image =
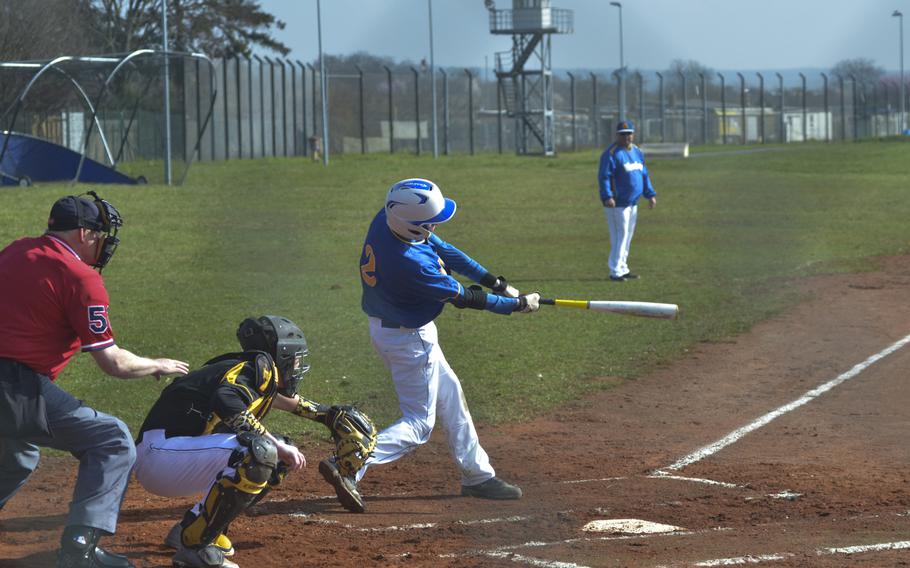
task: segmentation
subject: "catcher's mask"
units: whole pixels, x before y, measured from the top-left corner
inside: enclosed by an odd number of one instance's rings
[[[299,327],[287,318],[267,315],[256,318],[246,318],[241,322],[237,331],[237,337],[243,350],[254,350],[266,352],[273,357],[283,383],[278,390],[283,395],[292,397],[297,393],[301,380],[310,367],[305,360],[308,354],[306,339]]]
[[[99,272],[108,264],[121,240],[116,235],[124,222],[117,209],[109,202],[99,197],[94,190],[78,196],[71,195],[60,199],[53,206],[48,222],[48,230],[67,230],[81,228],[106,233],[98,257],[90,266],[97,268]],[[92,201],[83,197],[83,195],[91,196]]]

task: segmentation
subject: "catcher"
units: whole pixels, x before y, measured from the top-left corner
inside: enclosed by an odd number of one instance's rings
[[[170,531],[164,543],[177,550],[172,562],[177,566],[202,567],[238,567],[227,558],[235,553],[227,534],[230,523],[247,508],[263,499],[289,472],[307,465],[303,454],[287,438],[270,433],[261,422],[273,407],[324,424],[331,430],[336,444],[336,456],[328,461],[346,471],[359,469],[375,448],[376,430],[369,418],[352,406],[325,406],[298,396],[297,389],[309,366],[304,360],[308,354],[306,339],[298,326],[286,318],[275,316],[243,319],[236,333],[243,352],[220,355],[166,387],[142,424],[137,443],[136,479],[149,493],[169,497],[205,494]]]

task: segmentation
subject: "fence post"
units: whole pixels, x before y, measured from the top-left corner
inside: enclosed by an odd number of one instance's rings
[[[845,104],[844,81],[843,75],[837,75],[839,86],[839,90],[841,122],[841,141],[846,141],[846,113]]]
[[[823,98],[825,121],[825,141],[830,143],[831,139],[830,136],[829,113],[829,109],[828,76],[824,72],[820,73],[823,79],[823,90],[824,88]]]
[[[848,74],[851,80],[852,86],[852,105],[853,127],[853,139],[856,140],[858,139],[858,128],[857,105],[857,100],[856,77],[852,74]]]
[[[450,151],[449,140],[450,129],[449,128],[449,111],[448,88],[448,76],[444,69],[440,68],[439,71],[443,78],[443,149],[444,155],[448,156]]]
[[[681,78],[681,83],[683,106],[683,142],[687,144],[689,140],[688,133],[688,115],[687,92],[687,79],[685,75],[682,71],[677,72]]]
[[[226,161],[230,159],[229,144],[229,116],[228,93],[228,60],[225,56],[222,60],[222,81],[223,95],[222,99],[224,120],[224,157]]]
[[[594,144],[595,148],[600,146],[599,126],[599,120],[598,116],[599,112],[598,105],[598,100],[597,77],[592,71],[590,74],[592,81],[592,118],[593,122]]]
[[[702,94],[702,108],[703,112],[702,125],[702,144],[708,144],[708,122],[707,89],[706,79],[704,73],[698,73],[700,79]]]
[[[276,58],[276,62],[281,66],[281,102],[282,106],[281,110],[282,124],[282,144],[285,158],[288,156],[287,131],[287,105],[286,88],[287,84],[286,77],[286,67],[284,61]]]
[[[570,79],[570,94],[571,116],[572,149],[573,151],[577,151],[577,138],[576,115],[576,108],[575,77],[571,72],[567,72],[567,74]]]
[[[664,94],[664,81],[663,74],[659,72],[655,72],[659,80],[659,109],[660,131],[661,142],[665,142],[665,117]]]
[[[313,64],[308,63],[307,65],[311,71],[311,102],[313,122],[313,136],[316,136],[318,131],[318,122],[317,118],[318,114],[317,103],[317,91],[316,70]]]
[[[359,65],[355,64],[355,67],[358,73],[359,108],[359,119],[361,146],[361,154],[366,154],[365,122],[365,112],[364,89],[364,73],[362,69]]]
[[[502,115],[502,78],[497,75],[497,141],[498,153],[501,155],[503,151]]]
[[[646,132],[645,125],[644,97],[643,84],[643,77],[640,72],[636,72],[636,76],[638,80],[639,110],[639,114],[638,118],[640,123],[639,130],[642,135],[638,138],[641,142],[645,141]]]
[[[292,151],[294,156],[299,155],[298,147],[297,124],[297,101],[296,78],[296,69],[293,62],[287,59],[287,63],[291,71],[291,88],[292,94],[291,98],[292,130]]]
[[[802,124],[802,134],[803,142],[807,142],[807,107],[806,98],[807,96],[806,77],[801,71],[799,74],[801,81]]]
[[[258,56],[254,55],[253,57],[259,62],[259,80],[260,102],[260,125],[261,137],[260,141],[261,157],[265,157],[266,153],[265,148],[265,127],[264,104],[264,71],[262,59]]]
[[[386,71],[387,75],[388,93],[388,110],[389,132],[390,153],[394,154],[394,137],[393,92],[393,82],[391,69],[387,66],[383,65],[383,67]]]
[[[270,92],[270,108],[271,120],[272,156],[277,158],[277,134],[275,88],[275,78],[274,63],[272,59],[264,55],[264,59],[268,62],[269,66]]]
[[[871,118],[872,124],[872,136],[877,138],[878,134],[878,123],[877,119],[879,106],[878,98],[878,94],[880,91],[877,84],[873,83],[872,88],[872,97],[873,97]],[[887,99],[887,95],[885,98]]]
[[[740,80],[740,92],[741,114],[742,138],[742,144],[747,144],[746,110],[745,91],[745,80],[743,75],[739,72],[736,73]]]
[[[469,130],[469,151],[471,156],[475,155],[474,135],[474,117],[473,94],[473,75],[469,69],[464,69],[465,72],[468,78],[468,99],[469,103],[468,108]]]
[[[242,107],[241,68],[240,57],[235,57],[235,81],[237,97],[237,114],[238,136],[238,158],[243,159],[243,147],[242,124]]]
[[[411,69],[414,76],[415,98],[415,115],[416,137],[416,155],[421,155],[421,143],[420,120],[419,91],[419,73],[418,69],[411,65]]]
[[[784,117],[784,103],[786,102],[784,99],[784,76],[779,73],[775,73],[777,76],[777,84],[780,91],[780,133],[778,136],[779,140],[782,144],[788,141],[787,138],[787,123]]]
[[[721,144],[727,144],[727,130],[726,109],[725,86],[725,77],[719,72],[715,75],[717,75],[720,81],[721,105],[721,117],[719,123],[719,133],[721,136]]]
[[[307,119],[306,96],[306,66],[298,60],[294,61],[301,70],[301,107],[302,129],[302,136],[301,140],[303,149],[303,155],[306,157],[309,153],[308,149],[307,130]]]
[[[253,82],[252,78],[253,72],[253,67],[252,58],[247,57],[248,79],[248,100],[249,98],[248,107],[249,114],[248,118],[250,143],[250,157],[251,159],[255,158],[254,135],[253,110]]]
[[[760,143],[765,144],[765,113],[764,90],[764,76],[759,72],[755,72],[759,79],[759,90],[760,118],[759,129]]]

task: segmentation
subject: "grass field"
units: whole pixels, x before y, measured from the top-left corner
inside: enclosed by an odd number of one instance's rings
[[[548,297],[639,300],[679,303],[683,314],[678,321],[657,321],[544,307],[538,314],[505,316],[448,307],[437,321],[446,356],[461,378],[475,419],[488,422],[526,419],[552,406],[635,377],[683,354],[696,343],[730,337],[800,299],[789,282],[800,275],[874,269],[870,256],[908,253],[910,208],[910,143],[895,140],[848,144],[791,146],[753,154],[733,153],[678,160],[652,161],[648,166],[660,197],[657,210],[642,209],[629,263],[643,279],[617,284],[607,279],[608,232],[594,186],[598,153],[587,151],[546,159],[494,155],[440,158],[378,155],[334,157],[329,169],[300,158],[195,164],[185,186],[101,187],[97,190],[116,205],[125,218],[121,246],[104,276],[112,298],[111,314],[118,344],[142,355],[180,358],[197,367],[210,357],[237,348],[233,333],[242,317],[267,313],[286,315],[303,327],[310,345],[312,369],[301,388],[303,395],[323,402],[358,401],[383,426],[397,417],[397,404],[388,375],[370,346],[365,317],[360,309],[359,254],[366,228],[392,181],[411,176],[433,178],[460,207],[454,219],[437,232],[496,273],[505,275],[524,291],[538,290]],[[97,408],[118,415],[135,429],[165,382],[148,379],[127,382],[105,377],[84,354],[64,371],[59,384]],[[5,188],[0,192],[0,243],[42,232],[51,203],[62,195],[88,189],[47,184],[29,189]],[[272,417],[273,430],[312,436],[317,430],[290,417]]]

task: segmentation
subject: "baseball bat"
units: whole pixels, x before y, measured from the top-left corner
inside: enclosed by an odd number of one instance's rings
[[[676,304],[629,301],[599,301],[556,299],[540,299],[539,303],[543,305],[552,305],[558,307],[566,307],[605,312],[610,312],[632,316],[665,319],[674,319],[678,316],[679,308]]]

